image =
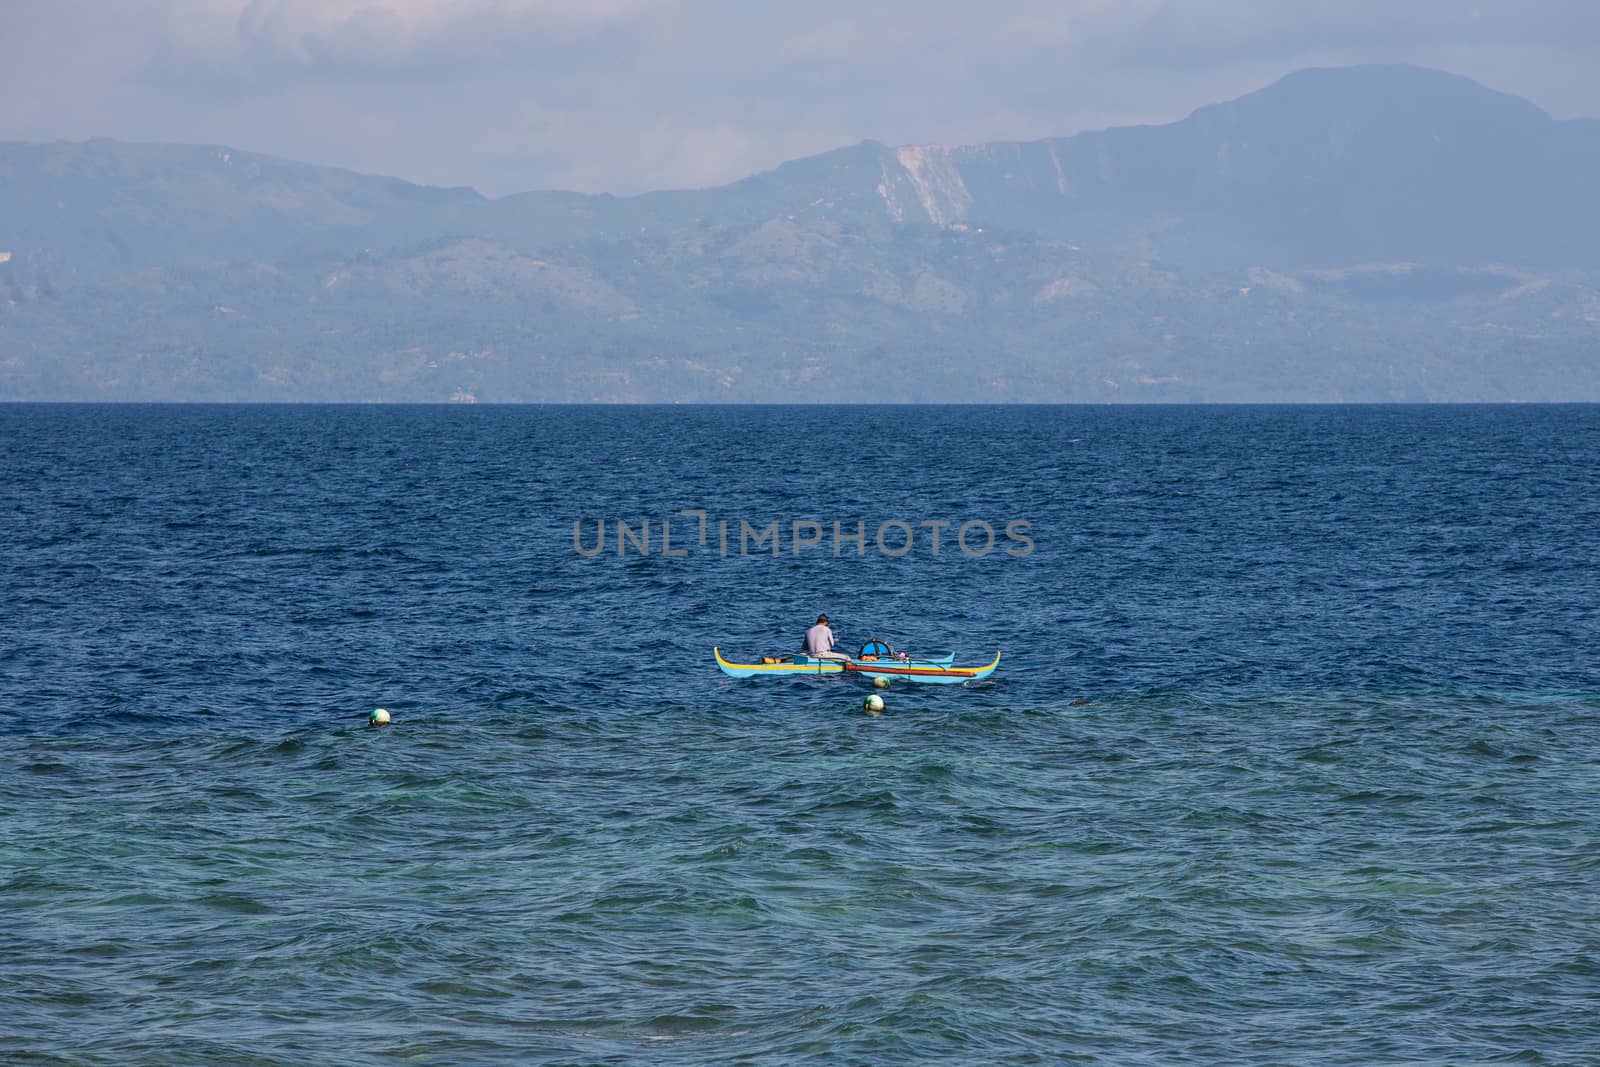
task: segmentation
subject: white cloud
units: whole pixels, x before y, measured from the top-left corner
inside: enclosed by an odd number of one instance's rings
[[[244,91],[270,92],[292,80],[360,82],[384,78],[453,78],[516,63],[551,46],[570,48],[611,27],[639,23],[654,10],[665,10],[667,0],[360,0],[167,0],[160,19],[162,41],[148,75],[159,84],[199,83]]]

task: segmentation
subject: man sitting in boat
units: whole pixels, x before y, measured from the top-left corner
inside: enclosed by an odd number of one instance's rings
[[[842,653],[834,652],[835,637],[829,626],[827,614],[820,614],[815,625],[806,631],[801,650],[812,658],[823,659],[846,660],[850,657]]]

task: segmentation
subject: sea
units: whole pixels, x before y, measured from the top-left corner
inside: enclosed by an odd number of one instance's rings
[[[763,1064],[1594,1064],[1600,1061],[1600,406],[538,407],[10,405],[0,406],[0,1064],[16,1065]],[[821,612],[850,651],[871,639],[997,671],[981,683],[872,687],[855,675],[727,678],[715,664],[789,656]]]

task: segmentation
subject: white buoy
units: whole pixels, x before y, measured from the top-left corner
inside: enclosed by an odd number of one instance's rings
[[[877,689],[890,689],[891,681],[888,677],[878,676],[873,679],[873,686]]]
[[[885,707],[885,703],[882,697],[875,693],[867,696],[863,704],[864,710],[869,714],[876,715],[881,713]]]
[[[372,711],[369,716],[369,726],[385,726],[391,723],[391,717],[389,712],[383,708],[377,708]]]

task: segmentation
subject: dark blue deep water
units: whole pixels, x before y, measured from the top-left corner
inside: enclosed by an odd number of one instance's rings
[[[465,408],[0,406],[0,1063],[15,1064],[1441,1064],[1600,1063],[1600,408]],[[874,718],[854,677],[728,680],[714,668],[713,643],[738,660],[791,651],[820,610],[850,645],[872,636],[974,665],[1005,654],[991,682],[950,688],[895,685]],[[617,520],[650,527],[650,555],[614,551]],[[894,558],[874,542],[890,519],[911,527],[911,550]],[[740,521],[781,537],[740,556]],[[820,522],[821,544],[792,550],[793,521]],[[832,539],[863,522],[867,550]],[[379,705],[395,725],[365,727]]]

